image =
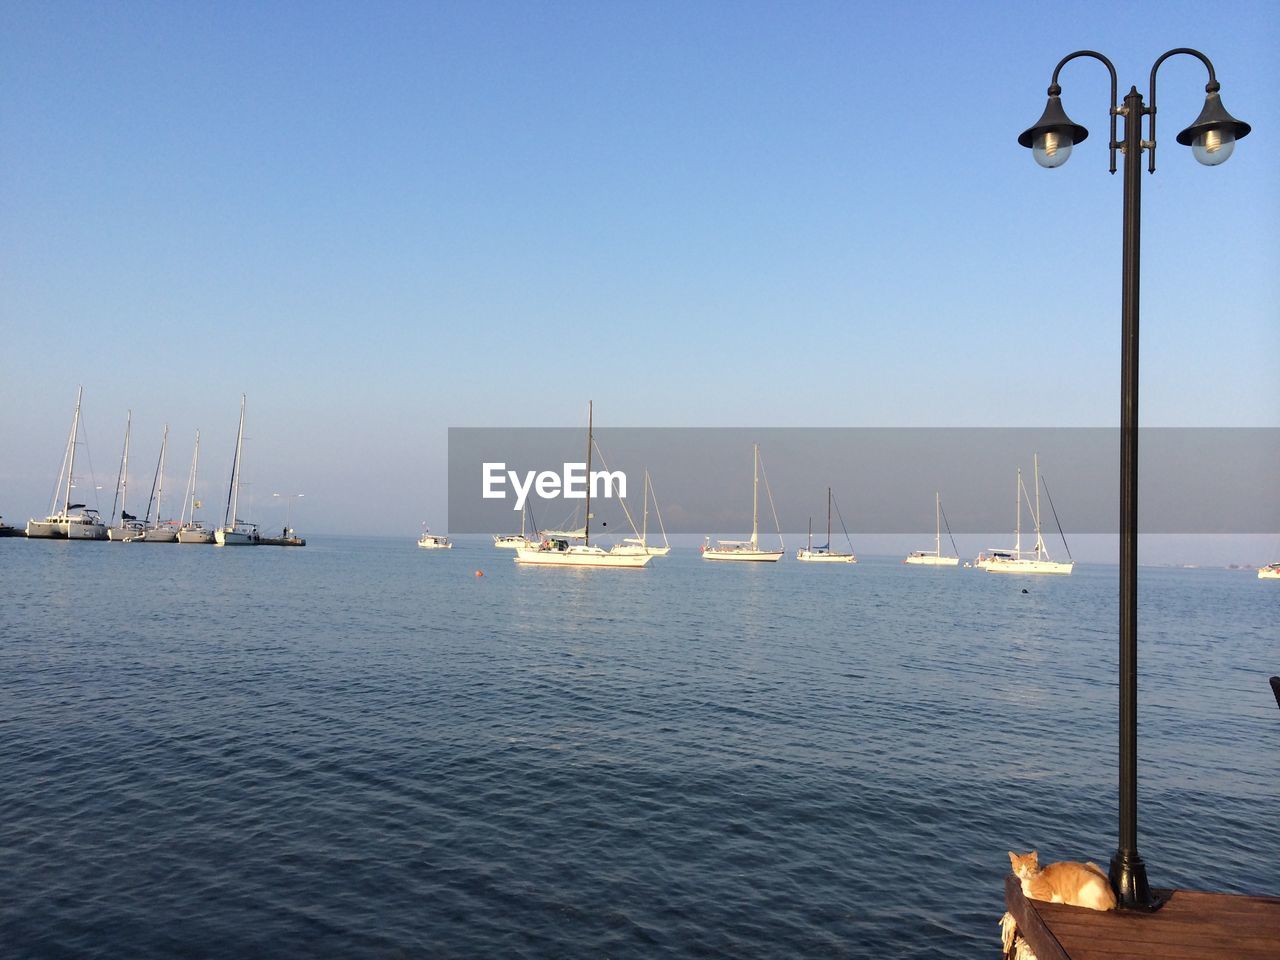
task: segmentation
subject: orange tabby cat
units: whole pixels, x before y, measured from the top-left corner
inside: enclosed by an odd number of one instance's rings
[[[1013,872],[1020,880],[1023,894],[1028,898],[1077,906],[1098,910],[1113,910],[1116,906],[1116,898],[1105,873],[1094,863],[1058,862],[1039,868],[1037,851],[1021,855],[1008,851]]]

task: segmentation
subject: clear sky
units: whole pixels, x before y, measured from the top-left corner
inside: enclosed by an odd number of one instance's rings
[[[1117,64],[1122,89],[1146,86],[1151,63],[1166,48],[1196,46],[1215,62],[1226,108],[1255,127],[1223,167],[1201,168],[1173,137],[1200,112],[1206,73],[1191,57],[1169,60],[1159,74],[1159,169],[1143,179],[1143,421],[1156,426],[1280,426],[1280,7],[1273,2],[925,3],[80,3],[6,1],[0,14],[0,514],[16,523],[47,509],[78,385],[84,384],[89,451],[108,512],[127,408],[134,410],[134,462],[148,484],[164,423],[172,427],[170,484],[182,485],[195,429],[202,429],[207,517],[221,514],[241,392],[249,394],[245,471],[260,522],[280,522],[272,492],[305,492],[293,520],[307,531],[415,535],[423,519],[444,526],[447,427],[580,424],[590,397],[600,424],[643,426],[1106,426],[1118,422],[1121,178],[1106,172],[1107,75],[1099,63],[1078,60],[1063,71],[1063,106],[1092,133],[1060,170],[1040,170],[1015,137],[1040,116],[1054,63],[1081,46],[1101,50]]]

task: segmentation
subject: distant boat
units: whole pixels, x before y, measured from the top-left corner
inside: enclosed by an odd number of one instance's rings
[[[590,543],[590,484],[593,437],[592,405],[589,401],[586,472],[587,482],[583,527],[579,530],[567,531],[543,531],[542,539],[537,545],[517,547],[515,562],[524,565],[591,567],[635,568],[645,567],[653,557],[647,553],[614,553]]]
[[[115,500],[112,511],[111,524],[108,529],[108,538],[112,541],[127,542],[141,537],[145,530],[145,524],[127,512],[128,462],[131,428],[131,411],[128,411],[120,469],[118,475]],[[118,526],[115,522],[118,506],[120,521]]]
[[[760,457],[758,444],[753,444],[754,458],[753,489],[753,522],[752,535],[750,541],[737,541],[717,540],[713,547],[709,542],[702,547],[702,557],[707,560],[734,561],[776,562],[782,558],[785,548],[767,479],[765,479],[766,491],[774,518],[780,545],[778,550],[762,550],[759,545],[758,526],[758,490],[760,474]]]
[[[1054,561],[1050,558],[1042,536],[1040,509],[1040,478],[1038,472],[1038,453],[1034,459],[1036,494],[1033,516],[1036,532],[1036,541],[1032,556],[1024,557],[1021,550],[1021,511],[1023,499],[1031,501],[1022,481],[1021,468],[1017,470],[1015,544],[1011,551],[998,550],[992,552],[992,556],[986,559],[984,569],[990,573],[1035,574],[1055,574],[1068,575],[1072,572],[1074,561]]]
[[[652,556],[667,556],[671,550],[657,502],[656,494],[653,490],[649,473],[647,468],[644,472],[644,504],[641,529],[638,537],[624,538],[621,543],[612,548],[611,553],[617,554],[632,553],[646,553]],[[651,496],[664,541],[663,546],[648,546],[647,541],[647,522],[649,503]]]
[[[927,551],[913,551],[909,553],[904,562],[911,565],[956,566],[960,563],[953,536],[952,538],[948,523],[948,533],[957,556],[942,556],[940,546],[940,532],[944,515],[940,502],[940,492],[935,492],[936,516],[935,550],[931,552]]]
[[[1259,568],[1257,574],[1259,579],[1271,579],[1280,580],[1280,562],[1276,562]]]
[[[418,547],[425,549],[452,549],[452,544],[448,537],[439,535],[431,534],[429,530],[424,529],[424,532],[417,542]]]
[[[44,520],[30,519],[26,531],[28,538],[50,538],[80,540],[107,540],[107,527],[102,521],[96,509],[87,507],[85,503],[71,503],[74,480],[74,470],[83,388],[78,391],[71,429],[49,514]]]
[[[183,508],[181,512],[177,537],[179,543],[190,544],[208,544],[215,543],[214,531],[207,529],[195,516],[195,511],[202,506],[202,501],[198,498],[197,487],[198,465],[200,445],[200,432],[196,430],[194,452],[187,485],[184,495]]]
[[[168,424],[164,428],[163,437],[151,494],[149,498],[147,512],[144,521],[146,528],[141,540],[150,543],[172,543],[177,542],[178,527],[171,521],[161,522],[162,497],[164,484],[164,473],[167,448]],[[155,512],[155,523],[151,522],[153,503]]]
[[[826,562],[857,563],[842,517],[841,523],[849,549],[848,553],[833,551],[831,547],[831,515],[833,499],[832,491],[829,486],[828,491],[827,522],[827,534],[825,544],[816,548],[812,546],[812,518],[809,519],[809,525],[808,546],[797,551],[796,560],[804,562]]]
[[[527,502],[521,510],[521,529],[519,534],[497,535],[493,537],[494,547],[501,549],[510,549],[514,550],[523,547],[527,548],[536,546],[540,540],[537,535],[536,523],[531,523],[535,537],[531,539],[527,535],[527,519],[530,513],[530,509]]]
[[[238,433],[226,508],[222,525],[215,530],[215,541],[217,545],[259,545],[260,537],[256,524],[241,521],[238,517],[238,495],[239,491],[244,425],[245,397],[242,393]]]

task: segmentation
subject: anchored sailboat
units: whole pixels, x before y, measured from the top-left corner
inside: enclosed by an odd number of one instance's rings
[[[762,550],[759,545],[758,526],[758,492],[760,473],[760,456],[758,444],[753,444],[754,456],[753,491],[753,524],[751,540],[744,541],[717,540],[713,547],[709,542],[702,546],[702,557],[707,560],[776,562],[782,558],[785,549],[766,475],[765,481],[766,491],[777,529],[780,546],[778,550]]]
[[[256,524],[248,523],[240,520],[237,515],[243,440],[245,403],[246,396],[242,394],[238,434],[226,509],[224,513],[223,525],[215,530],[215,542],[219,545],[256,545],[261,541]]]
[[[501,535],[494,535],[493,539],[495,548],[506,549],[517,549],[521,547],[535,547],[540,541],[536,524],[532,519],[529,505],[526,502],[521,511],[521,529],[519,534]],[[534,534],[533,538],[527,537],[527,521]]]
[[[49,514],[44,520],[29,519],[25,532],[29,538],[50,538],[80,540],[107,540],[107,527],[101,520],[97,510],[82,503],[72,503],[71,499],[74,486],[74,471],[80,419],[83,388],[78,391],[71,429]]]
[[[940,492],[935,492],[936,516],[935,550],[931,552],[918,550],[910,552],[903,562],[913,565],[948,566],[958,566],[959,562],[958,551],[948,523],[947,527],[953,548],[956,552],[956,556],[943,556],[940,547],[940,534],[944,515],[940,502]]]
[[[653,490],[649,473],[646,468],[644,475],[644,504],[641,529],[638,537],[626,537],[610,551],[616,554],[627,553],[646,553],[653,556],[667,556],[670,551],[670,546],[657,502],[656,494]],[[649,511],[649,500],[652,495],[654,511],[659,523],[663,539],[663,546],[648,546],[647,541],[647,519]]]
[[[195,511],[202,506],[197,490],[197,482],[200,441],[200,434],[198,429],[195,436],[195,445],[188,483],[184,495],[184,501],[177,538],[179,543],[192,544],[208,544],[216,542],[214,532],[205,528],[195,516]]]
[[[109,540],[119,542],[128,542],[143,536],[145,529],[145,524],[127,512],[128,462],[131,430],[131,409],[128,413],[120,468],[117,481],[116,494],[112,512],[111,524],[107,531]],[[115,521],[118,508],[120,520],[118,526]]]
[[[580,531],[544,531],[542,540],[537,545],[517,546],[515,563],[528,565],[640,568],[648,564],[652,556],[648,553],[619,553],[607,551],[590,543],[590,523],[592,516],[590,507],[592,450],[594,445],[593,432],[592,405],[589,401],[586,472],[587,482],[584,517],[584,524]],[[570,542],[578,539],[583,542],[579,543]]]
[[[796,559],[805,562],[830,562],[857,563],[842,517],[841,522],[849,549],[847,553],[831,550],[831,515],[833,499],[832,489],[828,487],[827,536],[824,545],[814,548],[812,542],[812,517],[809,521],[809,529],[808,546],[797,551]]]
[[[1021,511],[1023,499],[1027,500],[1030,508],[1030,498],[1022,481],[1021,468],[1017,472],[1015,544],[1012,550],[996,550],[982,563],[977,564],[991,573],[1056,574],[1070,575],[1075,561],[1054,561],[1050,558],[1042,537],[1039,494],[1041,481],[1038,472],[1038,453],[1034,458],[1034,471],[1036,494],[1033,516],[1036,532],[1036,541],[1033,552],[1034,556],[1023,557],[1021,547]]]
[[[177,529],[172,521],[162,522],[160,518],[164,480],[164,473],[169,427],[166,423],[151,495],[144,523],[146,527],[145,533],[141,539],[145,542],[158,543],[171,543],[177,541]],[[155,511],[155,522],[151,523],[153,503]]]

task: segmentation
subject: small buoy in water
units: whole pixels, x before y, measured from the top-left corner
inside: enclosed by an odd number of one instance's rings
[[[1030,592],[1025,588],[1023,588],[1021,592],[1024,594],[1028,594]]]
[[[484,576],[484,574],[482,570],[476,570],[474,574],[475,577],[479,578]]]

